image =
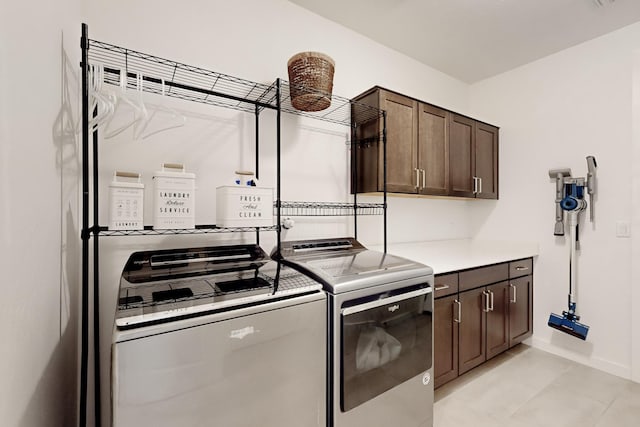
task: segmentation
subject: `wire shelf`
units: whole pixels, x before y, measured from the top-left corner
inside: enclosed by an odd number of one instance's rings
[[[162,81],[165,85],[165,95],[185,100],[250,112],[254,112],[256,107],[276,109],[276,94],[274,85],[262,84],[166,59],[129,49],[94,40],[89,40],[88,58],[90,63],[103,65],[105,72],[105,83],[118,86],[120,82],[120,76],[123,71],[127,73],[126,83],[128,89],[137,89],[136,77],[140,74],[143,78],[142,91],[162,95]]]
[[[349,216],[354,215],[354,210],[359,215],[382,215],[384,212],[384,204],[380,203],[359,203],[355,206],[351,203],[325,202],[297,202],[283,201],[281,204],[281,216]]]
[[[324,95],[332,100],[329,107],[323,110],[315,112],[309,112],[298,110],[292,105],[290,92],[291,90],[291,85],[288,81],[281,80],[281,110],[287,113],[316,119],[328,122],[349,126],[365,123],[378,118],[382,115],[382,111],[374,107],[356,102],[336,95],[324,93]],[[297,86],[293,86],[300,92],[319,93],[308,88]]]
[[[143,230],[110,230],[104,226],[99,227],[99,234],[102,236],[132,236],[155,235],[197,234],[226,233],[248,232],[263,231],[276,231],[278,226],[256,227],[235,227],[227,228],[217,227],[214,225],[198,225],[193,229],[154,229],[150,226],[145,226]]]
[[[279,79],[271,84],[263,84],[166,59],[126,48],[94,40],[89,40],[88,59],[91,64],[102,64],[105,72],[104,82],[110,85],[119,86],[122,72],[126,73],[126,88],[132,90],[140,89],[145,92],[162,94],[164,85],[164,95],[174,98],[253,113],[267,108],[276,110],[278,106],[278,83],[280,87],[280,108],[283,112],[347,126],[360,124],[381,117],[382,111],[374,107],[358,103],[336,95],[326,95],[331,97],[331,105],[323,111],[307,112],[295,109],[291,103],[290,84],[286,81]],[[142,88],[138,87],[137,78],[142,75]],[[306,87],[298,90],[309,91]]]

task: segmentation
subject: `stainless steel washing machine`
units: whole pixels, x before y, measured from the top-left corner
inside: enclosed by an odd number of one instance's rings
[[[431,427],[433,422],[433,324],[433,272],[430,267],[399,257],[366,249],[352,237],[306,241],[283,242],[281,252],[271,255],[322,283],[329,297],[328,324],[328,384],[327,413],[328,425],[338,427],[375,426]]]
[[[140,427],[262,426],[279,427],[291,425],[324,427],[326,422],[326,297],[319,282],[270,260],[260,247],[253,245],[232,246],[139,252],[131,255],[121,277],[112,348],[112,426],[117,427]]]

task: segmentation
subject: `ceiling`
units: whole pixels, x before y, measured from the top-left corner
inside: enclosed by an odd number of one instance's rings
[[[501,73],[631,24],[640,21],[640,0],[289,0],[330,20],[340,24],[440,71],[467,83],[472,83]]]

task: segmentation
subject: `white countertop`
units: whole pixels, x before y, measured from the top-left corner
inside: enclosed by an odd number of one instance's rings
[[[514,242],[462,239],[458,240],[447,240],[388,244],[387,253],[410,259],[432,267],[435,274],[439,274],[503,262],[537,256],[539,251],[537,242]],[[368,249],[383,251],[383,245],[370,245]]]

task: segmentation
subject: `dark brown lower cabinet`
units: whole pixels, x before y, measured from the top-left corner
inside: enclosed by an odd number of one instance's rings
[[[434,325],[438,325],[434,328],[434,347],[440,349],[434,352],[434,374],[435,388],[457,377],[458,375],[458,347],[459,325],[458,321],[459,309],[459,302],[456,295],[436,299],[434,303]]]
[[[459,293],[459,299],[461,306],[461,312],[459,330],[459,373],[460,375],[481,364],[486,360],[486,343],[485,338],[487,325],[485,313],[486,301],[486,292],[485,287]]]
[[[532,335],[532,315],[533,307],[532,288],[533,284],[532,267],[532,258],[517,261],[437,276],[436,281],[453,283],[454,278],[460,278],[460,292],[450,295],[439,297],[437,290],[434,308],[434,359],[435,387],[438,387],[516,345]]]
[[[486,313],[487,320],[486,343],[486,358],[487,360],[505,351],[509,348],[509,313],[508,300],[509,282],[505,281],[487,287],[489,302],[489,309]]]
[[[509,338],[508,301],[509,281],[504,281],[493,285],[460,293],[461,313],[459,340],[459,375],[481,364],[487,360],[503,352],[509,348]]]
[[[509,348],[528,338],[532,333],[532,310],[533,306],[532,295],[532,289],[533,277],[530,275],[513,279],[509,283]]]

